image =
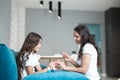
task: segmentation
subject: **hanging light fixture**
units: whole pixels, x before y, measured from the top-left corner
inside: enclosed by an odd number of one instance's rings
[[[62,12],[61,9],[61,5],[62,5],[61,1],[58,1],[58,19],[61,19],[62,15],[61,17],[62,14],[60,13]],[[48,6],[49,4],[49,12],[52,13],[53,11],[53,1],[49,1]],[[43,7],[44,5],[44,1],[42,0],[40,0],[40,6]]]
[[[44,1],[42,0],[40,2],[40,6],[43,7],[44,3]]]
[[[49,12],[52,13],[53,12],[52,5],[52,1],[49,1]]]
[[[61,19],[61,2],[59,0],[58,5],[58,19]]]

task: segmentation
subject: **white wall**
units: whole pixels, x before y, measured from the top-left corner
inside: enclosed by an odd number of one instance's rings
[[[30,32],[36,32],[40,34],[43,38],[43,41],[42,46],[40,50],[40,54],[43,55],[49,54],[52,55],[55,53],[61,53],[62,51],[66,51],[70,53],[75,50],[77,48],[74,42],[73,35],[73,31],[74,27],[76,27],[79,23],[100,24],[102,29],[103,27],[104,29],[104,12],[99,12],[87,11],[83,11],[67,10],[62,10],[62,18],[60,21],[57,17],[57,11],[55,11],[51,14],[49,13],[47,9],[46,10],[36,9],[32,9],[28,8],[30,9],[26,9],[26,15],[25,20],[26,18],[25,29],[25,35],[26,35]],[[100,36],[102,37],[104,35]]]
[[[15,0],[0,0],[0,35],[1,33],[0,38],[0,43],[3,43],[10,47],[12,49],[16,50],[17,48],[18,34],[17,35],[18,31],[18,24],[17,26],[18,22],[18,10],[17,12],[18,8],[16,4]]]
[[[21,48],[25,38],[25,8],[19,8],[18,12],[19,12],[18,16],[19,14],[18,19],[18,23],[19,21],[18,26],[18,43],[17,50],[19,51]]]
[[[11,11],[11,0],[0,0],[0,43],[3,43],[7,45],[8,47],[10,44],[10,25]]]
[[[18,39],[18,8],[16,2],[16,0],[10,0],[12,1],[11,4],[11,18],[10,22],[11,20],[10,31],[10,48],[16,50],[17,50],[18,41],[17,43]]]

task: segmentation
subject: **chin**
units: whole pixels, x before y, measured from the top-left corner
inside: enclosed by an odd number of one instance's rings
[[[40,50],[37,49],[34,51],[38,52]]]
[[[76,42],[74,43],[78,44],[80,43]]]
[[[40,50],[35,50],[38,52]]]

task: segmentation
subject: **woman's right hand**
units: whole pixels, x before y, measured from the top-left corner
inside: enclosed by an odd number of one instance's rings
[[[48,67],[52,70],[55,65],[55,63],[54,62],[50,62]]]
[[[62,55],[65,60],[71,62],[71,58],[72,59],[66,52],[63,52]]]

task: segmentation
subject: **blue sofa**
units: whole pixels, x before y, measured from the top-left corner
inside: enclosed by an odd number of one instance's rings
[[[18,78],[18,73],[16,63],[15,57],[13,53],[15,52],[10,49],[4,44],[0,44],[0,80],[17,80]],[[57,71],[55,72],[51,72],[47,73],[49,72],[43,73],[39,73],[31,74],[25,77],[23,80],[88,80],[84,75],[76,72],[61,71]]]

